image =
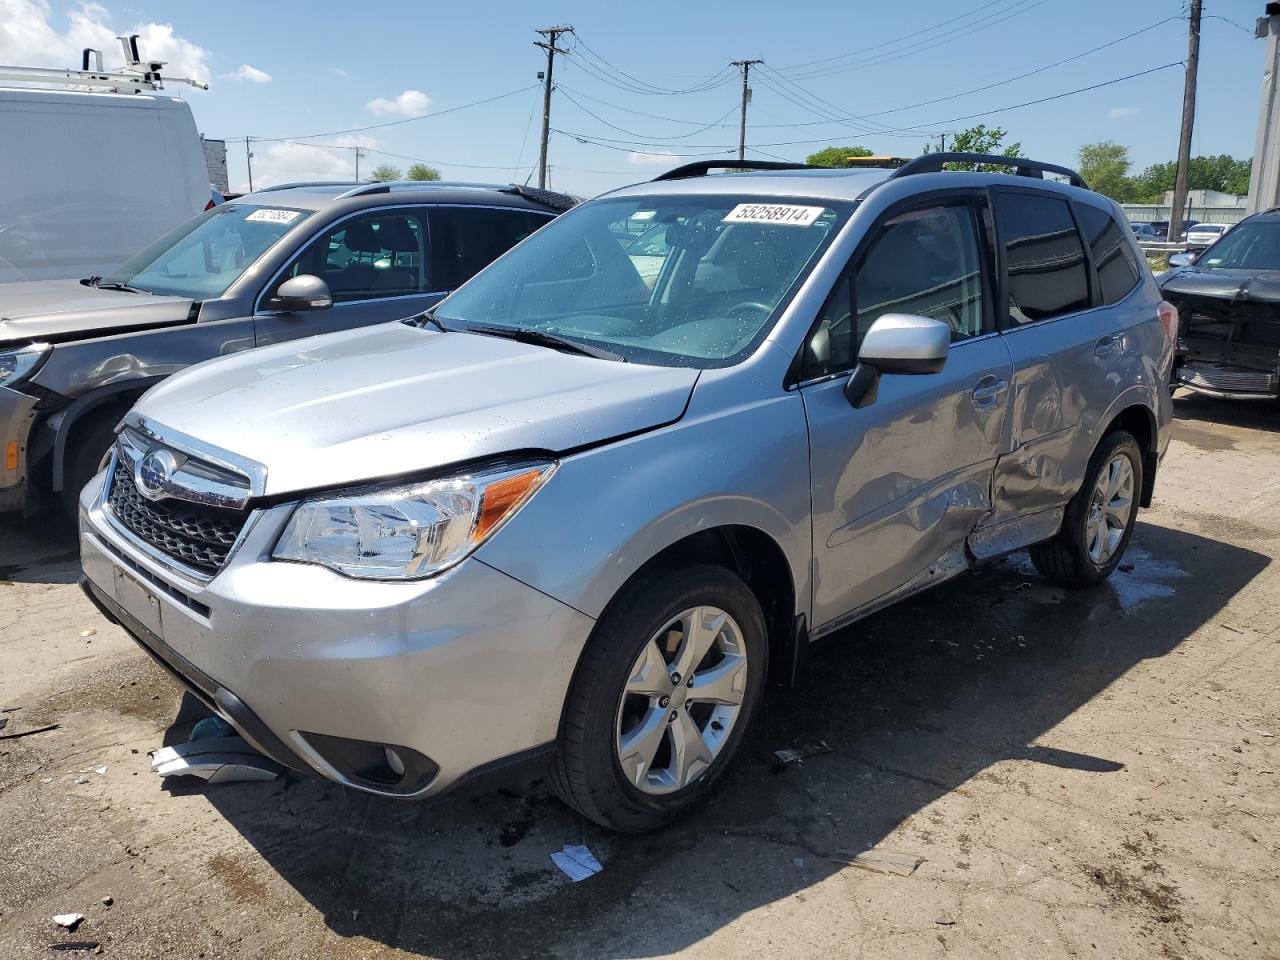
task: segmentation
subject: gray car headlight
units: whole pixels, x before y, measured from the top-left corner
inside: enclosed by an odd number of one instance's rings
[[[48,344],[37,343],[17,348],[0,348],[0,386],[7,386],[17,384],[30,375],[42,361],[50,348]]]
[[[385,487],[304,501],[296,507],[272,554],[275,559],[317,564],[357,579],[408,580],[430,577],[457,564],[489,538],[535,494],[555,470],[555,462],[539,462],[463,476]]]

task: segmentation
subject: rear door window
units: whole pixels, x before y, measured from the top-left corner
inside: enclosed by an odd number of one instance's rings
[[[1087,309],[1090,305],[1088,274],[1083,246],[1067,201],[1056,197],[1003,190],[993,192],[999,240],[1003,247],[1007,279],[1008,315],[1014,325],[1040,321]]]
[[[439,289],[456,289],[498,257],[553,218],[533,211],[513,210],[491,207],[440,206],[431,208],[430,214],[436,258],[443,284]]]
[[[1103,304],[1112,304],[1124,298],[1137,284],[1141,275],[1131,244],[1114,218],[1101,209],[1078,202],[1075,207],[1082,231],[1090,246]]]

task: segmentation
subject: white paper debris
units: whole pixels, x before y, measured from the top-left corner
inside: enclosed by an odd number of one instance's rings
[[[102,765],[97,767],[93,768],[96,773],[100,775],[105,775],[108,770],[108,765]]]
[[[82,775],[76,777],[73,782],[76,784],[85,784],[89,783],[89,779]]]
[[[77,913],[66,913],[68,914],[53,915],[52,920],[57,924],[70,930],[74,930],[76,926],[84,920],[84,915]]]
[[[585,845],[565,845],[561,852],[555,852],[550,855],[554,863],[574,882],[580,882],[604,869]]]
[[[80,632],[80,637],[85,638],[90,637],[96,635],[96,628],[89,628]]]

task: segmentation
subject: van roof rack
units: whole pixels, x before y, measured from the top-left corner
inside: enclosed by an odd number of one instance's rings
[[[82,52],[82,65],[80,70],[13,66],[0,66],[0,81],[12,82],[54,84],[80,90],[114,93],[135,93],[163,90],[163,79],[160,70],[166,62],[142,60],[138,48],[138,34],[117,37],[123,48],[125,63],[119,71],[104,71],[103,66],[102,51],[86,47]],[[207,90],[209,84],[188,78],[168,78],[176,82]]]
[[[825,169],[802,163],[746,160],[715,160],[711,161],[697,161],[674,168],[655,177],[652,182],[657,182],[702,176],[706,176],[712,169],[737,170],[792,170]]]
[[[1043,179],[1046,173],[1058,174],[1067,178],[1071,185],[1089,190],[1088,185],[1077,171],[1062,166],[1029,159],[963,152],[940,152],[925,154],[907,162],[891,174],[891,179],[914,174],[941,171],[946,163],[977,163],[1011,167],[1017,170],[1017,175]]]

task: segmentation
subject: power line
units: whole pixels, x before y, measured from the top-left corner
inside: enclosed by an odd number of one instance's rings
[[[538,84],[531,84],[502,94],[450,108],[405,118],[334,131],[300,135],[276,137],[251,137],[255,141],[276,142],[305,140],[330,136],[336,136],[405,124],[425,119],[431,119],[505,99],[536,88]],[[242,136],[223,138],[229,141],[239,141],[246,138]]]
[[[580,103],[562,86],[558,88],[562,96],[589,116],[614,130],[633,136],[657,140],[677,140],[693,136],[712,128],[723,125],[723,121],[738,110],[737,104],[730,108],[725,114],[713,121],[683,134],[671,135],[657,135],[641,134],[616,125],[604,119]]]
[[[641,91],[662,95],[681,95],[709,90],[723,85],[730,81],[722,79],[728,68],[723,68],[704,80],[687,88],[679,89],[662,87],[635,76],[612,63],[601,55],[584,40],[575,34],[575,50],[580,47],[592,58],[608,69],[637,85]]]

